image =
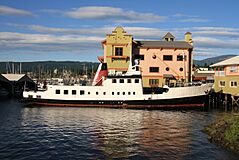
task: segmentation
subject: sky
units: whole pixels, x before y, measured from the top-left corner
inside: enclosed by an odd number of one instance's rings
[[[101,43],[105,38],[106,34],[110,34],[115,27],[122,26],[128,34],[132,34],[135,40],[160,40],[167,32],[171,32],[176,38],[176,40],[184,40],[184,34],[188,31],[192,33],[194,48],[194,59],[202,59],[221,55],[230,54],[239,55],[239,0],[172,0],[168,1],[156,0],[60,0],[0,0],[0,61],[38,61],[51,60],[62,61],[66,60],[75,61],[92,61],[97,62],[97,56],[103,55],[103,49]]]

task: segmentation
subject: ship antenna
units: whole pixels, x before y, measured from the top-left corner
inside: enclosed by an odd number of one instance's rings
[[[129,58],[129,64],[128,71],[127,72],[133,71],[132,70],[132,65],[133,67],[132,62],[132,51]],[[128,46],[130,46],[130,42],[129,41]]]

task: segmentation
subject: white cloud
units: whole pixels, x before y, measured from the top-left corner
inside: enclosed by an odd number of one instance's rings
[[[61,51],[78,52],[82,50],[89,50],[89,48],[94,48],[101,49],[100,41],[102,40],[102,37],[87,36],[67,35],[58,36],[54,35],[44,34],[30,34],[7,32],[0,32],[0,52],[13,50],[17,50],[39,51],[43,52],[48,51],[53,51],[57,52]]]
[[[0,15],[6,15],[21,16],[33,16],[34,14],[28,11],[14,8],[6,6],[0,6]]]
[[[208,19],[198,18],[186,18],[178,20],[178,22],[192,22],[196,23],[201,22],[209,22],[209,20]]]
[[[2,50],[21,49],[25,49],[43,51],[53,51],[58,52],[63,51],[77,52],[79,53],[80,51],[89,52],[93,50],[98,49],[97,53],[102,53],[103,51],[101,47],[101,41],[105,39],[105,34],[109,34],[113,31],[115,27],[108,26],[96,28],[92,27],[87,28],[85,27],[77,29],[71,28],[65,28],[49,27],[37,25],[30,25],[8,24],[10,26],[18,27],[32,30],[40,34],[30,34],[7,32],[0,32],[0,53]],[[192,32],[193,36],[194,46],[194,55],[198,57],[201,56],[207,57],[211,57],[216,55],[231,54],[235,54],[239,53],[239,28],[209,27],[178,28],[163,29],[146,27],[123,27],[128,34],[132,34],[135,40],[160,40],[168,31],[174,34],[177,40],[184,40],[184,33],[188,31]]]
[[[88,35],[96,35],[105,37],[105,35],[110,33],[116,28],[114,27],[109,27],[111,26],[96,28],[91,28],[93,27],[75,29],[69,28],[63,28],[49,27],[38,25],[22,25],[18,24],[8,23],[7,25],[9,26],[21,28],[27,28],[33,31],[40,32],[40,33],[59,34],[69,34]],[[125,31],[129,34],[132,34],[135,38],[140,39],[146,38],[161,39],[168,31],[163,29],[146,27],[124,27]]]
[[[221,27],[194,27],[191,29],[195,30],[194,33],[194,34],[198,35],[209,36],[216,36],[233,37],[239,37],[239,28],[235,28]]]
[[[198,17],[200,16],[190,15],[179,13],[177,13],[175,14],[170,17],[175,18],[177,19],[174,21],[181,22],[189,22],[194,23],[205,22],[209,22],[210,20],[202,18]]]
[[[161,22],[165,20],[167,18],[164,16],[160,16],[155,14],[149,13],[143,13],[132,11],[125,10],[121,8],[111,7],[90,6],[89,6],[87,7],[83,7],[75,9],[73,9],[70,11],[65,12],[65,16],[78,19],[88,19],[107,20],[113,20],[114,22],[127,23],[150,23]]]
[[[239,39],[235,39],[229,40],[215,38],[209,37],[196,37],[193,39],[195,43],[195,46],[202,47],[214,48],[221,49],[219,48],[235,49],[239,49]]]

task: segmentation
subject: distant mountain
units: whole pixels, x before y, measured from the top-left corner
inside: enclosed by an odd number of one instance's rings
[[[58,73],[59,74],[63,73],[66,70],[71,71],[71,73],[75,75],[81,74],[91,74],[93,68],[93,72],[95,72],[97,68],[99,63],[95,62],[90,62],[70,61],[37,61],[35,62],[21,62],[22,73],[27,73],[31,72],[36,74],[45,73],[49,75],[49,74],[53,75],[57,69]],[[224,55],[220,56],[209,58],[202,60],[194,60],[194,64],[202,67],[207,66],[232,57],[237,55]],[[19,73],[20,67],[20,62],[0,62],[0,73],[4,73],[9,72],[14,69],[15,73]]]
[[[221,55],[223,56],[218,56],[214,57],[201,60],[194,60],[194,65],[198,66],[205,67],[218,62],[231,58],[235,56],[238,56],[236,55]]]

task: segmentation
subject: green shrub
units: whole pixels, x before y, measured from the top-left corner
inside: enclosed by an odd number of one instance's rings
[[[235,118],[233,118],[232,122],[231,120],[232,123],[228,130],[225,132],[225,138],[229,141],[233,143],[237,142],[238,140],[239,142],[239,118],[237,117]]]

